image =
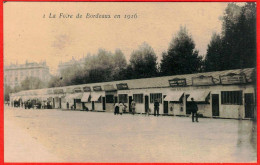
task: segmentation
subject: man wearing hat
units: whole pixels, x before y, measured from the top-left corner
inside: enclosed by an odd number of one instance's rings
[[[198,113],[197,115],[198,108],[197,104],[194,100],[194,98],[191,98],[191,103],[190,107],[191,105],[192,118],[192,122],[194,122],[194,115],[196,115],[196,122],[198,122]]]

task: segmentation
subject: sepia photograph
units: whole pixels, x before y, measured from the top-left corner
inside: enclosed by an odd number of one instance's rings
[[[3,15],[4,109],[4,163],[31,163],[76,163],[80,162],[85,163],[257,163],[257,63],[256,2],[14,2],[8,1],[3,3]]]

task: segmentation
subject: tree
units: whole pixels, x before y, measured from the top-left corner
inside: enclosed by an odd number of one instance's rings
[[[126,59],[123,53],[120,49],[117,49],[115,52],[114,56],[113,57],[114,66],[112,74],[113,80],[121,80],[125,78],[125,74],[124,70],[125,71],[127,67],[127,64]]]
[[[58,87],[63,86],[63,80],[62,82],[63,78],[62,76],[52,76],[49,81],[48,84],[48,86],[49,88],[54,87]]]
[[[5,84],[4,87],[4,99],[5,101],[9,101],[10,99],[9,95],[10,95],[11,92],[12,94],[12,88],[8,85]]]
[[[130,65],[132,69],[133,73],[133,77],[131,78],[144,78],[156,76],[158,72],[157,69],[157,62],[156,64],[157,57],[154,51],[151,46],[150,47],[147,43],[143,43],[139,48],[138,50],[134,50],[131,55],[130,60]]]
[[[39,89],[46,87],[46,84],[38,78],[36,77],[27,77],[26,79],[21,82],[21,89],[24,90]]]
[[[195,44],[192,38],[188,33],[185,27],[181,27],[179,32],[177,34],[172,40],[168,49],[168,51],[163,53],[160,67],[162,75],[186,74],[198,72],[201,68],[202,62],[202,57],[198,56],[198,52],[195,48]]]
[[[247,2],[244,6],[240,7],[234,3],[229,3],[226,9],[223,17],[222,32],[221,41],[222,39],[222,45],[217,52],[221,52],[222,54],[221,58],[214,58],[219,61],[217,63],[222,64],[215,69],[216,70],[238,69],[239,68],[256,67],[256,3]],[[209,56],[215,56],[211,52],[207,52]]]
[[[204,71],[213,71],[222,70],[224,62],[223,59],[224,59],[223,56],[222,40],[219,34],[214,33],[212,37],[209,46],[208,44],[207,52],[204,63]]]

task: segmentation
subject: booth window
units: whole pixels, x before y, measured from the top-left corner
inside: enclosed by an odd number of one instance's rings
[[[75,103],[81,103],[81,99],[74,99],[75,101]]]
[[[119,102],[124,103],[128,103],[128,95],[126,94],[120,94],[118,95],[119,99]]]
[[[159,100],[159,103],[162,103],[162,93],[151,93],[150,96],[150,103],[154,103],[156,101],[154,100]]]
[[[222,91],[221,94],[221,104],[239,105],[242,105],[242,91]]]
[[[114,95],[106,95],[106,103],[114,103]]]
[[[143,94],[133,94],[133,100],[137,103],[143,103]]]

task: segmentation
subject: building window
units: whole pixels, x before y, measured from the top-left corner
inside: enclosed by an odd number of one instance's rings
[[[120,94],[118,95],[119,99],[119,102],[124,103],[128,103],[128,95],[126,94]]]
[[[114,103],[114,95],[106,95],[106,103]]]
[[[81,99],[74,99],[75,101],[75,103],[81,103]],[[57,101],[58,101],[58,100],[57,99]]]
[[[225,104],[229,105],[227,104],[234,105],[242,105],[242,91],[222,91],[221,94],[221,104]]]
[[[154,103],[157,99],[159,103],[162,103],[162,93],[151,93],[150,96],[150,103]]]
[[[143,103],[143,94],[133,94],[133,100],[137,103]]]

